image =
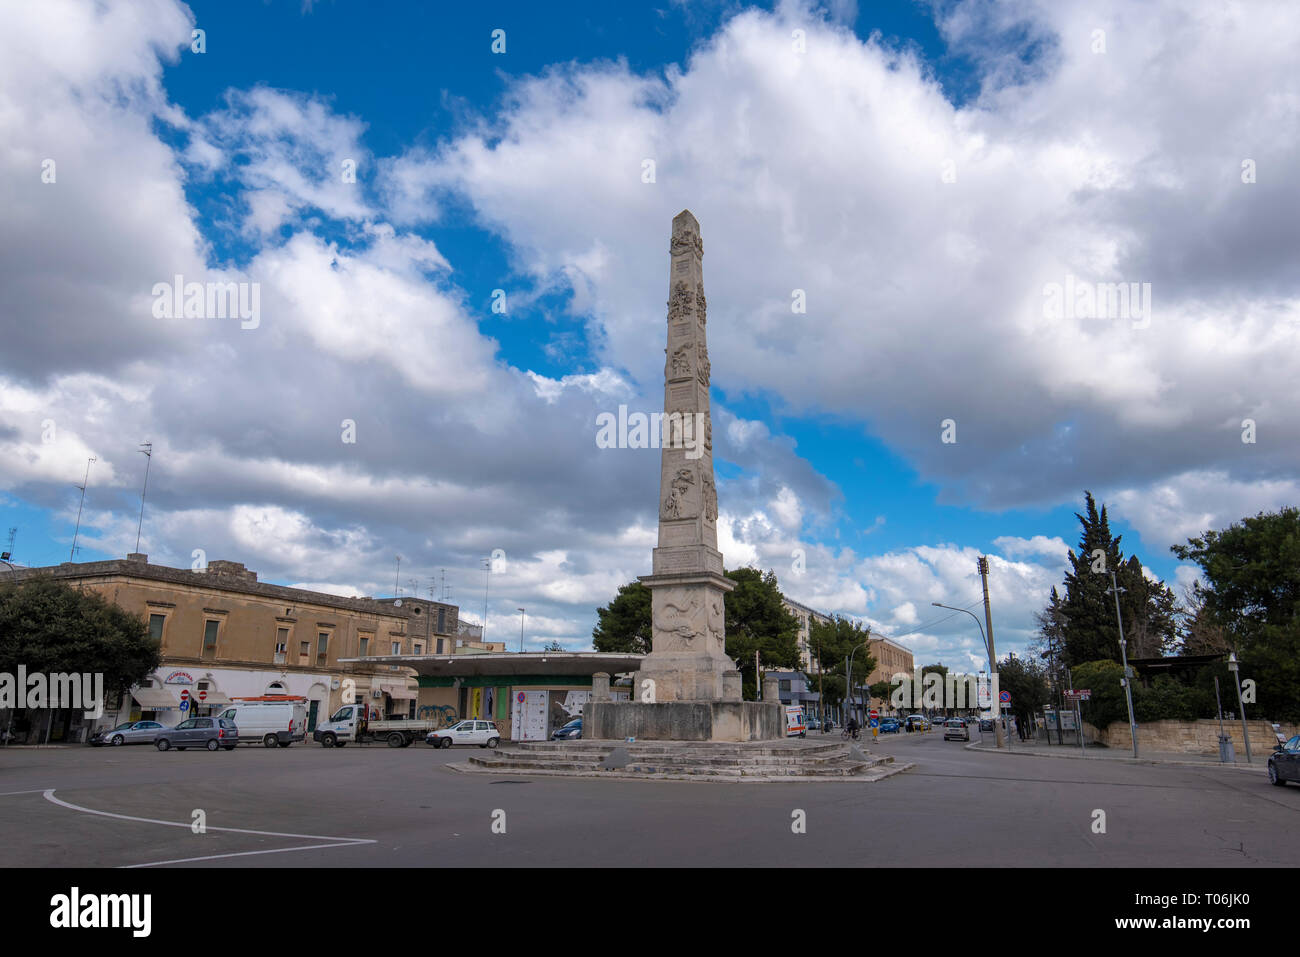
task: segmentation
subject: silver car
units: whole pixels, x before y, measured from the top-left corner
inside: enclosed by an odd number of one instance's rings
[[[111,729],[106,729],[96,732],[87,743],[93,746],[109,745],[118,746],[129,744],[153,744],[161,732],[169,729],[160,722],[151,720],[123,723]]]
[[[179,751],[203,747],[210,751],[222,749],[234,751],[239,742],[237,727],[232,720],[219,717],[198,717],[183,721],[174,728],[165,729],[157,735],[155,744],[158,750],[166,751],[174,747]]]

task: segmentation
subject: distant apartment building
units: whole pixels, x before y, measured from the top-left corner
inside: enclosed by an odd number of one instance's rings
[[[150,564],[144,554],[132,554],[125,559],[15,570],[18,582],[38,574],[96,592],[143,618],[162,651],[162,665],[120,700],[107,702],[101,725],[149,717],[173,725],[183,717],[217,712],[233,698],[277,694],[300,695],[308,700],[308,733],[349,695],[361,696],[384,714],[414,716],[418,690],[412,669],[392,664],[342,661],[381,655],[433,654],[451,649],[459,627],[457,606],[415,598],[390,599],[352,598],[261,582],[241,562],[212,561],[201,571]],[[50,739],[75,740],[87,733],[77,715],[67,715]]]
[[[467,654],[503,653],[507,651],[506,642],[488,642],[483,640],[483,626],[470,624],[463,621],[459,623],[456,639],[449,648],[449,653]]]
[[[799,621],[798,645],[801,665],[805,671],[815,669],[810,642],[810,623],[815,622],[827,624],[832,621],[831,617],[790,599],[782,595],[783,607]]]

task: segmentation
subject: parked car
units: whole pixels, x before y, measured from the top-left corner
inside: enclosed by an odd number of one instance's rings
[[[901,724],[896,718],[886,718],[880,720],[879,732],[883,734],[888,733],[899,733],[903,729]]]
[[[224,717],[199,717],[183,721],[174,728],[163,729],[157,736],[155,746],[162,752],[174,747],[179,751],[195,748],[203,747],[210,751],[222,749],[233,751],[239,742],[238,729],[234,722]]]
[[[806,728],[810,731],[819,731],[821,728],[819,718],[814,715],[809,715],[806,719]]]
[[[944,740],[959,740],[970,741],[970,734],[966,721],[962,719],[950,719],[944,725]]]
[[[161,722],[149,720],[122,723],[111,729],[103,729],[94,733],[88,742],[91,746],[138,744],[153,744],[160,732],[168,729]]]
[[[1296,735],[1278,746],[1267,762],[1268,776],[1271,783],[1278,786],[1285,786],[1287,781],[1300,782],[1300,735]]]
[[[551,736],[551,740],[569,740],[582,738],[582,733],[583,721],[581,717],[577,717],[553,732]]]
[[[496,748],[500,741],[500,733],[494,722],[482,720],[474,720],[466,719],[451,727],[431,732],[426,737],[426,743],[434,747],[449,748],[454,745],[474,745],[487,748]]]
[[[931,727],[931,723],[925,716],[918,714],[914,714],[906,717],[904,726],[913,731],[928,731]]]

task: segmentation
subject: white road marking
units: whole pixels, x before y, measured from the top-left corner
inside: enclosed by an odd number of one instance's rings
[[[0,792],[0,796],[20,795],[24,794],[45,793],[47,789],[33,789],[33,790],[6,792]]]
[[[210,825],[205,830],[233,833],[327,841],[333,843],[222,854],[120,866],[128,869],[233,857],[312,850],[378,843],[375,840],[282,832],[214,826]],[[177,822],[139,817],[87,808],[69,803],[53,796],[55,789],[47,789],[42,792],[45,799],[56,805],[79,812],[129,821],[190,829],[192,822]],[[17,793],[38,793],[34,792],[12,792]]]

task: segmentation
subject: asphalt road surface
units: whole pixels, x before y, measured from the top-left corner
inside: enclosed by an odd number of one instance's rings
[[[885,736],[863,746],[917,764],[912,770],[876,783],[711,783],[539,778],[458,774],[444,765],[463,761],[477,749],[389,748],[383,745],[327,750],[310,743],[272,750],[158,752],[152,746],[0,750],[0,864],[10,867],[233,866],[775,866],[1293,866],[1300,857],[1300,786],[1273,787],[1259,771],[1143,765],[971,752],[934,734]]]

